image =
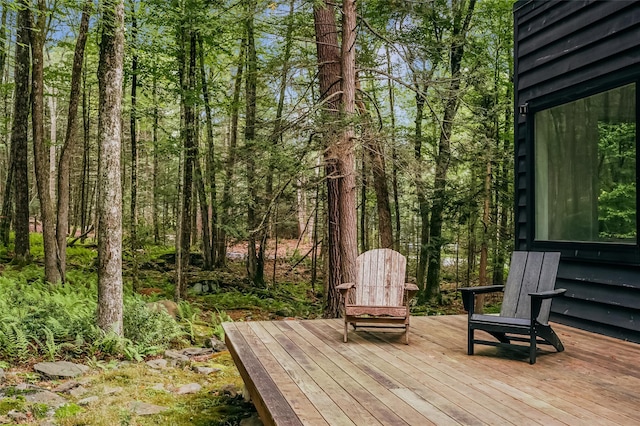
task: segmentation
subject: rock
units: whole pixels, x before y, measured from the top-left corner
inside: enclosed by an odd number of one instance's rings
[[[60,377],[76,377],[89,371],[90,368],[81,364],[76,364],[66,361],[60,361],[56,362],[48,362],[38,363],[34,365],[34,370],[40,373],[53,378]]]
[[[208,290],[208,284],[206,287],[206,291],[205,289],[205,285],[204,285],[201,283],[197,283],[193,285],[192,290],[193,292],[197,294],[201,294]]]
[[[163,369],[167,368],[167,361],[166,359],[158,358],[160,359],[155,359],[147,361],[146,363],[150,368],[157,369]]]
[[[27,383],[26,383],[22,382],[24,383],[19,383],[19,384],[15,386],[15,390],[20,391],[25,391],[29,389],[30,389],[31,386]]]
[[[103,390],[103,394],[105,395],[109,395],[118,394],[122,392],[124,388],[120,387],[105,387]]]
[[[198,356],[209,355],[213,353],[214,352],[212,349],[208,348],[203,348],[191,347],[193,348],[188,348],[180,350],[179,353],[189,357],[194,357]]]
[[[129,408],[134,414],[142,416],[149,415],[154,415],[162,412],[168,409],[164,407],[139,401],[133,401],[129,404]]]
[[[94,403],[99,401],[101,399],[97,396],[92,396],[80,400],[76,403],[81,406],[86,406]]]
[[[157,391],[161,391],[166,392],[166,390],[163,383],[159,383],[155,385],[150,389],[152,389]]]
[[[32,403],[38,403],[45,404],[49,406],[57,408],[67,403],[66,399],[50,391],[42,390],[37,392],[25,395],[26,401]]]
[[[185,364],[189,363],[190,360],[188,356],[185,355],[178,351],[172,350],[166,350],[164,354],[164,357],[173,361],[175,362],[173,363]]]
[[[180,395],[187,394],[191,394],[199,392],[202,388],[201,384],[196,383],[192,383],[190,384],[184,385],[178,388],[175,392],[175,394]]]
[[[80,385],[79,384],[79,383],[75,381],[71,380],[71,381],[64,382],[52,389],[53,392],[62,393],[67,393],[72,389]]]
[[[151,310],[155,311],[159,311],[163,310],[167,313],[174,318],[177,318],[178,306],[174,301],[164,299],[166,300],[159,300],[161,301],[147,303],[147,307]]]
[[[87,393],[88,391],[87,389],[82,386],[77,386],[69,391],[69,394],[74,397],[77,398]]]
[[[207,375],[220,371],[220,369],[208,367],[198,366],[197,366],[192,369],[197,373],[203,375]]]
[[[4,371],[4,369],[0,368],[0,382],[4,382],[6,379],[6,375]]]
[[[1,417],[0,415],[0,424],[8,424],[13,422],[13,420],[7,416],[6,415],[2,415]]]
[[[49,419],[46,419],[42,421],[37,425],[40,426],[56,426],[56,424],[53,420]],[[54,413],[50,414],[53,415],[53,414]]]
[[[25,422],[29,419],[28,418],[26,414],[19,411],[13,410],[12,410],[7,413],[7,415],[13,422],[20,423]]]
[[[220,340],[215,336],[214,336],[206,341],[205,340],[205,345],[210,348],[215,352],[221,352],[227,350],[225,343]]]
[[[230,396],[228,397],[234,398],[239,394],[239,390],[238,389],[235,385],[231,384],[227,384],[220,388],[219,393],[225,395]]]
[[[239,426],[263,426],[263,423],[257,414],[253,414],[251,417],[245,418],[240,421]]]

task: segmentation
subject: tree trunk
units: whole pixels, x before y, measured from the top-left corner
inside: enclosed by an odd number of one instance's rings
[[[470,0],[466,12],[462,6],[464,1],[458,5],[458,11],[454,6],[454,23],[452,33],[452,39],[450,47],[450,64],[451,78],[445,103],[438,146],[438,153],[436,159],[436,169],[434,181],[434,193],[432,205],[430,229],[429,235],[430,241],[430,248],[428,258],[427,280],[424,292],[420,299],[424,301],[429,300],[440,300],[440,270],[442,241],[442,229],[446,199],[447,176],[451,154],[451,136],[453,125],[460,101],[461,66],[466,38],[476,1]]]
[[[257,56],[255,48],[254,25],[255,4],[254,0],[248,0],[247,5],[246,35],[247,39],[247,72],[245,80],[246,88],[245,142],[247,154],[247,180],[249,192],[249,198],[247,207],[248,243],[247,268],[248,278],[256,285],[261,287],[265,285],[264,274],[264,246],[265,238],[255,238],[262,236],[264,232],[257,217],[256,209],[259,204],[256,181],[256,158],[259,154],[256,139],[256,104],[257,74]]]
[[[231,120],[229,136],[229,142],[225,167],[225,181],[223,187],[221,218],[221,224],[228,224],[231,220],[231,193],[233,176],[237,157],[237,143],[240,95],[242,84],[246,40],[244,38],[241,42],[237,68],[234,85],[233,99],[231,109]],[[217,234],[217,266],[222,268],[226,263],[226,231],[222,227]]]
[[[159,170],[159,143],[158,139],[159,119],[159,115],[157,89],[157,77],[156,75],[157,69],[154,68],[152,92],[153,106],[153,126],[152,130],[153,148],[153,197],[152,216],[154,239],[154,244],[159,244],[160,240],[159,221],[159,214],[158,210],[159,202],[159,180],[158,176]]]
[[[335,128],[338,120],[340,84],[340,52],[337,39],[337,26],[335,20],[335,10],[332,3],[326,1],[322,4],[315,3],[314,8],[314,19],[319,75],[320,99],[323,103],[323,134],[326,146],[325,155],[325,172],[327,179],[328,259],[327,266],[324,317],[333,318],[340,316],[341,296],[335,287],[340,284],[342,279],[340,257],[340,233],[338,196],[339,192],[338,183],[339,172],[336,157],[330,155],[328,148],[337,140]]]
[[[100,59],[98,71],[99,93],[99,112],[98,135],[99,150],[98,221],[98,325],[103,331],[112,331],[119,335],[123,334],[123,290],[122,267],[122,197],[121,174],[121,138],[123,63],[124,43],[124,0],[104,0],[103,4],[102,37],[100,47]]]
[[[354,149],[355,141],[355,131],[352,121],[355,114],[356,64],[355,56],[356,50],[356,36],[357,26],[355,0],[343,0],[342,11],[342,27],[341,66],[342,71],[341,86],[342,92],[341,105],[342,121],[345,125],[337,145],[333,146],[337,161],[340,174],[339,187],[340,247],[342,282],[355,282],[356,274],[356,259],[358,255],[357,240],[356,178]]]
[[[393,80],[389,77],[388,82],[389,103],[391,126],[392,162],[392,187],[394,204],[395,222],[395,236],[394,247],[396,251],[400,249],[400,236],[401,226],[400,213],[399,196],[398,173],[398,158],[396,146],[396,132],[395,109],[395,98]],[[388,45],[385,49],[387,61],[387,71],[390,76],[392,73],[392,64]]]
[[[209,95],[208,83],[206,78],[203,41],[201,36],[198,37],[199,47],[199,60],[201,81],[205,111],[206,123],[207,153],[205,163],[206,179],[206,194],[208,194],[210,202],[206,203],[211,208],[211,223],[209,229],[209,235],[210,239],[209,244],[209,257],[211,260],[211,266],[217,262],[216,244],[218,229],[218,212],[216,182],[215,171],[215,150],[212,117]],[[207,212],[207,218],[210,213]]]
[[[418,262],[416,273],[416,278],[417,284],[422,290],[424,286],[427,268],[429,241],[429,202],[427,198],[426,185],[422,176],[418,175],[416,181],[416,188],[419,210],[421,221]],[[422,131],[422,125],[424,112],[425,98],[424,92],[416,94],[416,112],[415,123],[414,158],[417,164],[422,163],[422,142],[423,138]]]
[[[184,276],[184,270],[189,264],[191,233],[194,161],[196,161],[197,143],[195,110],[192,99],[195,87],[196,69],[196,33],[191,29],[181,35],[185,38],[183,45],[188,57],[182,52],[183,61],[181,81],[182,91],[182,101],[184,113],[184,129],[183,133],[184,145],[184,156],[182,197],[180,236],[180,254],[181,262],[179,270],[175,296],[176,300],[185,299],[187,288]]]
[[[84,52],[87,38],[90,12],[93,5],[93,0],[87,0],[84,4],[78,36],[76,44],[72,69],[71,83],[65,140],[60,155],[58,170],[58,191],[56,237],[61,281],[65,283],[67,237],[69,225],[70,173],[71,158],[77,142],[77,115],[80,96],[80,88],[84,58]],[[83,228],[80,233],[85,233]]]
[[[44,131],[44,45],[46,34],[46,4],[44,0],[38,0],[38,16],[34,23],[34,28],[31,32],[32,78],[32,92],[31,96],[32,106],[32,130],[33,136],[35,172],[42,219],[42,228],[44,248],[45,276],[46,281],[53,284],[58,283],[61,278],[58,266],[56,237],[55,232],[55,216],[49,189],[49,169],[47,151],[45,147]]]
[[[81,193],[80,218],[80,228],[83,235],[88,227],[88,221],[91,216],[88,211],[90,203],[89,201],[91,184],[89,184],[90,158],[90,121],[89,100],[87,94],[87,84],[86,80],[87,72],[85,67],[83,74],[82,107],[83,131],[83,153],[82,170]],[[83,236],[81,242],[85,241]]]
[[[132,57],[131,70],[132,75],[131,90],[130,132],[131,148],[131,181],[130,194],[131,198],[130,205],[130,246],[134,267],[133,276],[135,289],[137,278],[137,270],[136,251],[138,247],[137,234],[137,215],[138,169],[137,122],[137,104],[138,70],[137,37],[138,30],[135,6],[135,2],[131,1],[131,49],[133,53]]]

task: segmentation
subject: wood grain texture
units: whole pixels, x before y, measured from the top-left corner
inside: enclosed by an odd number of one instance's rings
[[[528,352],[480,346],[473,357],[466,355],[466,316],[412,317],[412,345],[405,345],[398,334],[370,331],[353,334],[349,344],[342,344],[342,320],[304,320],[224,324],[235,361],[255,385],[249,388],[253,399],[262,401],[272,421],[265,424],[345,425],[428,425],[432,424],[497,425],[628,425],[640,423],[637,392],[640,387],[640,371],[636,367],[640,354],[640,345],[556,324],[552,325],[565,343],[566,351],[558,354],[552,348],[540,350],[535,366],[523,362]],[[284,412],[274,395],[281,395],[289,408]]]

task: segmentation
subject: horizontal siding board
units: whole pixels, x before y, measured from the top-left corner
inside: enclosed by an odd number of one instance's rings
[[[521,102],[527,102],[541,97],[547,95],[582,84],[584,85],[581,89],[585,91],[590,91],[592,87],[597,87],[601,85],[596,83],[589,85],[595,79],[602,76],[624,70],[629,67],[630,73],[635,73],[637,68],[640,63],[640,49],[635,48],[626,51],[622,54],[612,58],[610,61],[602,62],[597,66],[584,69],[579,72],[571,72],[563,74],[555,79],[546,81],[529,87],[525,90],[519,88]]]
[[[633,342],[640,343],[640,332],[630,330],[591,321],[587,319],[583,319],[566,316],[559,313],[552,312],[549,319],[554,322],[600,334],[601,334],[617,338]]]
[[[637,310],[626,309],[621,307],[617,307],[613,310],[611,306],[604,304],[565,297],[554,299],[551,308],[552,312],[560,313],[565,316],[584,319],[610,326],[615,326],[629,331],[640,332],[640,321],[636,321],[638,312]]]
[[[615,38],[607,39],[605,38],[586,49],[574,51],[562,55],[558,54],[558,59],[536,67],[530,72],[520,74],[518,81],[520,91],[532,86],[538,85],[544,82],[554,80],[567,73],[578,74],[585,72],[585,70],[598,72],[599,64],[605,65],[615,61],[623,63],[627,56],[625,52],[629,53],[629,59],[635,57],[630,52],[637,49],[640,25],[635,25],[616,35]],[[636,15],[640,20],[640,8]]]
[[[530,5],[517,9],[515,13],[516,17],[516,23],[520,29],[520,33],[517,40],[520,42],[528,37],[548,28],[548,26],[552,25],[594,2],[595,0],[576,0],[568,2],[538,2],[534,1]],[[535,19],[543,14],[545,19]]]
[[[587,39],[592,38],[592,34],[583,34],[591,31],[592,26],[602,20],[630,7],[634,6],[634,1],[619,1],[607,3],[601,1],[591,2],[587,5],[579,2],[570,1],[559,4],[555,10],[562,21],[556,25],[558,19],[553,20],[545,16],[544,20],[538,21],[536,26],[531,25],[531,31],[524,31],[520,28],[517,55],[521,58],[543,47],[567,40],[579,40],[586,35]],[[603,35],[608,34],[604,31]]]
[[[563,288],[567,290],[565,296],[573,299],[577,299],[589,302],[597,302],[607,305],[611,305],[609,309],[616,309],[620,307],[636,310],[640,303],[640,291],[627,287],[616,287],[608,285],[563,279],[558,279],[556,283],[556,288]]]
[[[625,43],[630,44],[634,40],[624,40],[629,39],[637,38],[637,24],[640,20],[640,4],[633,8],[629,8],[613,16],[611,20],[602,20],[591,23],[588,29],[548,44],[535,43],[535,49],[528,52],[522,45],[519,52],[519,68],[521,75],[543,65],[560,59],[573,60],[575,54],[584,55],[590,59],[598,60],[610,56],[613,52],[603,51],[602,45],[612,48]]]
[[[579,262],[562,262],[558,272],[558,277],[560,278],[599,284],[630,288],[640,290],[640,271],[636,268],[617,265],[598,264]],[[640,303],[636,306],[640,309]]]

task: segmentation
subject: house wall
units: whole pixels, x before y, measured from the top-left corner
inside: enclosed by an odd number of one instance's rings
[[[545,243],[533,241],[533,184],[532,113],[519,114],[519,107],[562,103],[563,99],[591,93],[601,87],[640,78],[640,1],[553,1],[518,1],[514,6],[515,68],[515,181],[516,248],[522,250],[555,250],[563,252],[556,287],[567,289],[566,296],[553,301],[552,320],[581,328],[630,340],[640,342],[640,250],[638,246],[632,247],[605,246],[601,244]]]

